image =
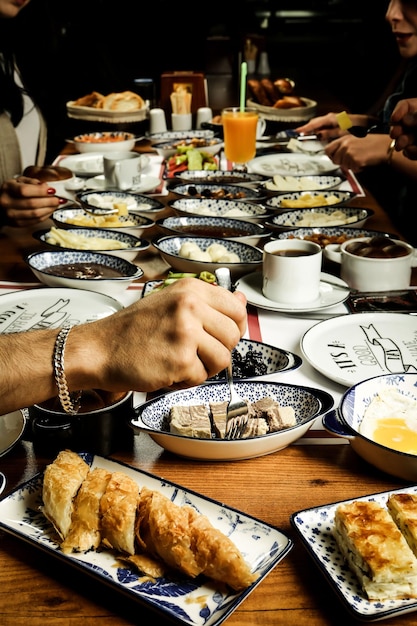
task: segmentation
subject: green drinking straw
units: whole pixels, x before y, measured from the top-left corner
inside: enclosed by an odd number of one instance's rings
[[[246,62],[242,62],[241,67],[241,71],[240,98],[240,111],[244,111],[245,106],[246,88],[247,68],[247,64]]]

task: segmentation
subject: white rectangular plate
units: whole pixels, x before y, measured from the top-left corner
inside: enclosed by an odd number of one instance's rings
[[[210,519],[211,523],[229,537],[241,551],[252,570],[259,575],[257,581],[247,589],[239,593],[202,576],[192,579],[180,574],[171,578],[166,577],[152,581],[140,575],[115,558],[114,553],[104,549],[81,554],[65,555],[61,551],[52,527],[40,511],[43,474],[39,474],[17,488],[0,502],[0,528],[55,556],[59,559],[81,569],[98,580],[116,589],[181,624],[212,626],[217,626],[225,620],[273,568],[286,556],[292,547],[292,541],[277,529],[236,510],[187,490],[175,484],[123,464],[98,456],[82,454],[83,458],[93,467],[105,468],[111,472],[122,471],[135,480],[140,487],[145,486],[163,494],[179,505],[190,505]],[[203,596],[206,602],[201,602]]]
[[[335,511],[340,502],[295,512],[291,517],[291,523],[299,534],[306,548],[336,593],[345,605],[348,611],[357,619],[364,621],[375,621],[385,619],[412,612],[417,610],[417,599],[395,600],[372,602],[367,599],[356,577],[347,566],[343,556],[338,547],[333,535]],[[405,486],[401,489],[383,492],[353,499],[348,501],[375,501],[385,507],[389,495],[393,493],[417,493],[417,486]]]

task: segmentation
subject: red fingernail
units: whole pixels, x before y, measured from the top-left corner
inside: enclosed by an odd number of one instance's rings
[[[60,197],[59,200],[59,204],[64,204],[68,202],[69,201],[65,198]]]
[[[47,192],[50,195],[54,195],[56,192],[57,191],[53,188],[49,188],[48,187]]]

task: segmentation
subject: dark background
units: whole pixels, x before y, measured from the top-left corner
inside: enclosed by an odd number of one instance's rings
[[[272,79],[287,76],[295,81],[297,94],[314,99],[324,93],[344,104],[346,109],[356,112],[365,112],[372,108],[389,82],[399,63],[397,48],[384,17],[389,0],[223,0],[220,6],[196,8],[195,1],[183,0],[175,3],[164,0],[152,0],[146,4],[128,0],[32,0],[10,27],[16,28],[16,44],[19,48],[19,64],[30,79],[30,86],[40,100],[49,121],[51,153],[59,151],[66,136],[73,136],[77,124],[66,117],[65,103],[95,90],[104,94],[133,88],[133,79],[147,77],[154,79],[157,103],[160,91],[160,77],[163,72],[184,70],[204,72],[208,80],[210,106],[216,111],[226,104],[233,104],[237,96],[238,75],[245,39],[249,37],[268,53]]]

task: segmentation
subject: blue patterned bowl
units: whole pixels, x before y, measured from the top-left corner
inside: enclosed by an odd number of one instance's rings
[[[252,402],[269,396],[284,406],[293,406],[296,416],[296,426],[257,437],[235,440],[191,438],[170,433],[167,424],[170,408],[174,406],[202,404],[229,400],[229,388],[225,382],[210,382],[203,385],[165,394],[136,407],[136,416],[131,422],[132,427],[137,430],[148,433],[153,440],[166,450],[187,458],[211,461],[224,461],[241,460],[266,455],[281,450],[299,439],[311,426],[316,418],[331,409],[333,405],[333,397],[326,392],[312,388],[274,382],[236,381],[235,384],[238,394]]]
[[[271,232],[263,225],[252,222],[230,218],[216,217],[192,216],[170,216],[157,221],[156,224],[165,235],[172,235],[207,236],[243,242],[255,246],[261,244],[271,236]]]
[[[225,217],[230,218],[256,222],[262,222],[274,215],[274,211],[262,205],[249,202],[231,200],[213,199],[191,198],[180,198],[168,204],[177,214],[186,216],[190,215],[197,216]]]
[[[334,207],[341,206],[354,198],[357,194],[351,191],[333,190],[321,190],[319,191],[298,191],[290,193],[286,193],[271,197],[266,201],[266,205],[274,209],[278,209],[291,210],[291,207],[282,206],[283,201],[297,201],[301,200],[306,196],[319,197],[323,197],[325,200],[322,206],[329,206]]]
[[[213,273],[220,267],[229,267],[233,279],[255,271],[262,266],[263,255],[262,250],[248,244],[227,239],[222,239],[211,237],[168,236],[155,240],[153,244],[167,264],[179,272],[189,272],[198,274],[205,271]],[[185,258],[179,254],[182,246],[189,243],[195,244],[201,251],[205,252],[210,245],[217,244],[226,247],[227,253],[236,254],[241,259],[237,262],[224,261],[220,262],[196,260],[192,258]]]
[[[115,230],[91,228],[69,228],[64,231],[75,237],[79,235],[88,238],[99,238],[108,241],[118,241],[128,246],[126,248],[116,249],[107,249],[104,243],[103,249],[91,248],[83,248],[83,251],[100,252],[117,256],[128,261],[133,261],[139,253],[147,250],[150,246],[150,242],[125,232],[119,232]],[[81,248],[74,245],[62,246],[55,244],[49,242],[47,236],[50,232],[50,229],[44,229],[33,233],[33,237],[49,248],[57,250],[80,250]]]
[[[98,232],[102,226],[94,226],[93,220],[93,216],[88,213],[81,208],[68,208],[66,209],[59,209],[53,212],[52,217],[55,225],[60,228],[95,228]],[[129,212],[127,217],[122,216],[119,218],[120,222],[124,222],[128,221],[133,223],[133,225],[113,227],[113,226],[104,225],[103,228],[120,232],[128,233],[137,237],[141,237],[154,226],[154,222],[151,218],[143,216],[137,213]],[[69,220],[74,219],[81,220],[86,223],[81,225],[72,224]]]
[[[116,297],[125,291],[128,286],[143,275],[143,270],[130,262],[115,256],[98,252],[84,251],[69,251],[41,251],[30,254],[25,260],[36,277],[43,283],[51,287],[73,288],[93,291]],[[49,269],[59,265],[71,265],[80,263],[89,266],[96,264],[115,271],[121,275],[107,277],[86,278],[66,277]]]
[[[360,427],[367,407],[380,391],[389,388],[396,390],[403,394],[412,398],[417,401],[417,373],[387,374],[364,380],[350,387],[342,397],[338,409],[327,414],[323,419],[323,424],[326,430],[339,437],[347,438],[354,451],[366,461],[380,470],[389,474],[415,483],[417,479],[417,455],[396,450],[378,443],[360,433]],[[399,417],[398,412],[393,417]]]
[[[372,209],[358,207],[342,206],[335,206],[331,207],[322,207],[306,209],[292,209],[273,216],[272,219],[268,219],[268,225],[270,228],[282,231],[292,229],[319,227],[341,226],[362,227],[368,218],[372,216],[374,212]],[[335,212],[342,214],[342,218],[337,220],[339,222],[335,224]]]
[[[195,198],[202,198],[206,200],[211,199],[228,199],[238,201],[255,201],[264,198],[266,194],[261,192],[256,188],[244,185],[206,182],[206,183],[188,182],[171,187],[170,191],[180,196]]]

